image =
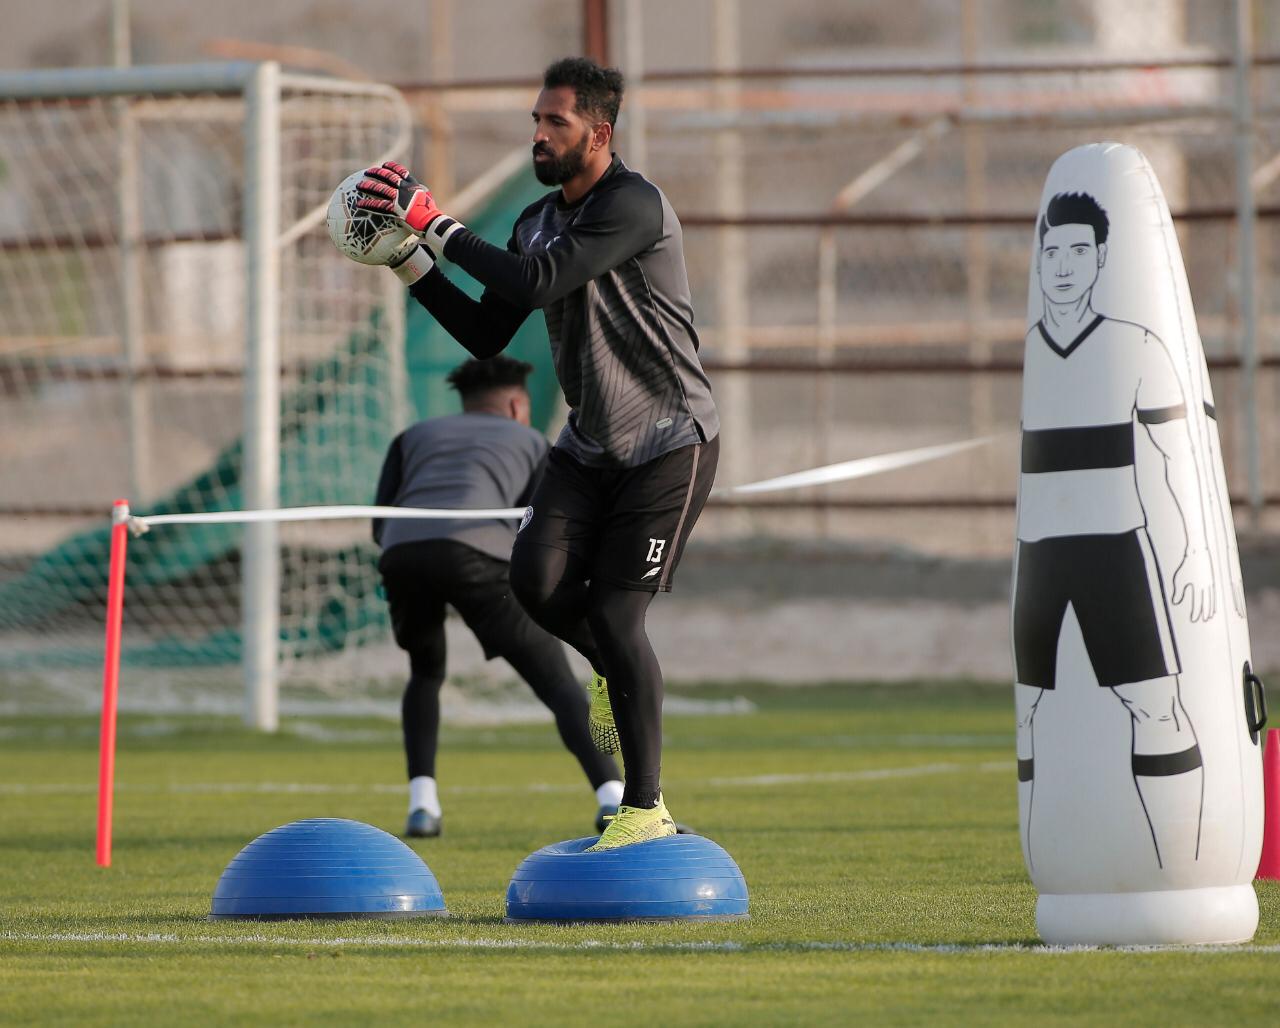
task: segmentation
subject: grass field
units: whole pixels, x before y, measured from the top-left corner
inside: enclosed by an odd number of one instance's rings
[[[383,720],[286,721],[280,735],[262,738],[224,720],[126,717],[121,718],[114,867],[98,870],[93,861],[97,726],[92,720],[0,720],[0,1021],[19,1023],[363,1023],[376,1022],[555,1024],[1033,1023],[1220,1024],[1277,1019],[1280,888],[1259,885],[1263,924],[1253,946],[1211,950],[1053,950],[1036,943],[1033,892],[1018,849],[1009,688],[949,684],[931,687],[702,688],[701,698],[748,696],[757,712],[734,717],[668,717],[664,784],[672,812],[732,852],[751,887],[751,919],[746,923],[607,926],[508,926],[501,923],[507,879],[525,854],[548,842],[587,834],[595,803],[549,725],[446,729],[440,767],[447,835],[415,846],[436,873],[453,916],[449,920],[243,923],[205,920],[216,878],[241,847],[267,829],[303,817],[350,817],[398,832],[405,814],[398,727]]]

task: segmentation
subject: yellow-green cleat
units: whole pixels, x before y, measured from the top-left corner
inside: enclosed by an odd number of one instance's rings
[[[611,706],[606,679],[602,676],[593,672],[591,680],[587,687],[590,704],[589,708],[588,725],[592,740],[598,751],[608,754],[618,753],[620,742]]]
[[[620,806],[616,815],[607,819],[608,823],[600,839],[583,852],[592,852],[616,848],[654,840],[677,834],[677,827],[660,795],[657,806],[652,809]]]

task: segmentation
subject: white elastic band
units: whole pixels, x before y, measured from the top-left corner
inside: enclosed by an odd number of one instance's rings
[[[158,524],[247,523],[377,518],[478,520],[523,518],[526,508],[482,509],[444,509],[347,505],[302,507],[252,511],[227,511],[129,517],[130,530],[139,536]],[[713,496],[746,495],[834,483],[873,475],[938,459],[992,442],[1002,435],[991,435],[973,439],[846,461],[748,484],[715,490]]]
[[[270,510],[226,511],[140,516],[131,516],[129,520],[131,531],[140,536],[155,525],[176,524],[250,523],[378,518],[479,520],[522,518],[527,508],[480,509],[450,509],[408,508],[384,506],[342,505],[286,508]]]
[[[749,484],[714,491],[712,495],[736,494],[741,495],[753,494],[827,484],[865,477],[941,458],[986,444],[1002,437],[997,434],[957,442],[862,458],[798,472]]]

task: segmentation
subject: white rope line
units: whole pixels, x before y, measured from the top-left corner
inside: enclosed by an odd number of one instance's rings
[[[526,508],[478,509],[444,509],[351,505],[311,506],[265,510],[204,512],[179,514],[127,515],[132,534],[141,535],[154,526],[177,524],[227,524],[359,519],[364,518],[483,520],[522,518]],[[850,460],[742,485],[714,490],[713,496],[748,495],[836,483],[875,475],[943,458],[990,443],[1002,436],[989,435],[972,439]]]

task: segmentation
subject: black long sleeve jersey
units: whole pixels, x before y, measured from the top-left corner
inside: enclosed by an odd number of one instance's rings
[[[486,286],[479,301],[471,299],[434,268],[411,288],[413,296],[473,355],[482,359],[500,352],[534,308],[544,312],[557,375],[571,413],[556,445],[588,467],[634,467],[680,447],[712,439],[720,430],[708,379],[700,363],[679,221],[663,192],[614,156],[609,169],[589,192],[574,204],[563,204],[558,189],[526,208],[517,220],[505,251],[463,228],[449,236],[444,255]]]

